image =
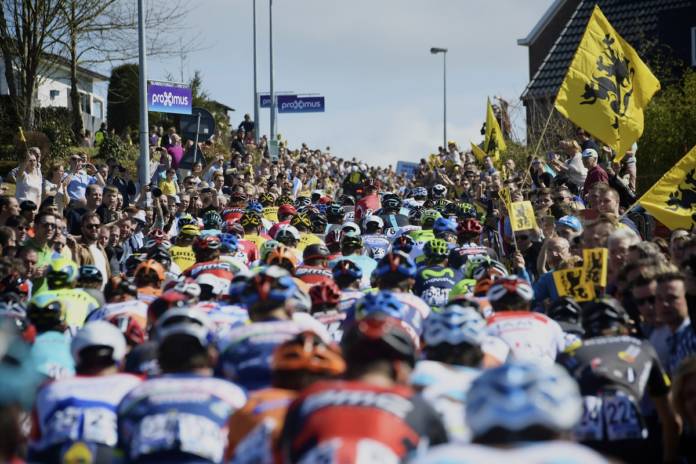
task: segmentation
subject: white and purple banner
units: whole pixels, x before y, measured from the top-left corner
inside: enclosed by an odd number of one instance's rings
[[[191,114],[192,110],[192,92],[188,85],[150,81],[148,84],[147,94],[148,102],[148,111],[179,114]]]

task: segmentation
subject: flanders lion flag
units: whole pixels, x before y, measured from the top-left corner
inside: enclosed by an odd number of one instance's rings
[[[489,155],[479,147],[472,142],[470,142],[471,146],[472,152],[476,158],[480,163],[483,163],[485,158]]]
[[[489,98],[487,101],[486,125],[485,140],[484,138],[483,150],[491,156],[494,160],[498,159],[500,153],[504,152],[507,148],[498,122],[495,115]]]
[[[637,202],[658,220],[671,229],[681,228],[690,229],[696,222],[696,147],[694,147],[637,201]]]
[[[660,89],[660,83],[634,50],[613,28],[597,5],[594,10],[556,99],[555,108],[568,119],[614,149],[619,162],[643,132],[644,120],[643,112],[655,92]]]

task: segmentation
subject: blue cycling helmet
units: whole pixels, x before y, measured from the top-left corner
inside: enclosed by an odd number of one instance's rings
[[[220,214],[215,210],[209,210],[204,213],[203,218],[203,224],[205,230],[218,230],[222,227],[223,220]]]
[[[415,198],[421,197],[424,198],[428,196],[428,192],[426,188],[424,187],[415,187],[412,192],[412,196]]]
[[[277,266],[270,266],[262,269],[248,279],[240,295],[240,301],[250,312],[255,311],[268,311],[284,305],[286,301],[294,295],[296,287],[294,280],[286,270]]]
[[[381,291],[374,293],[369,293],[357,301],[355,309],[355,317],[357,320],[362,319],[368,315],[381,314],[400,320],[403,320],[408,307],[398,299],[390,292],[386,291]]]
[[[392,249],[395,251],[401,251],[407,254],[411,252],[416,243],[414,239],[409,235],[404,233],[394,238],[392,245]]]
[[[433,347],[445,343],[452,345],[459,345],[463,343],[467,343],[471,345],[480,346],[484,339],[486,332],[486,322],[479,312],[473,309],[455,304],[449,304],[441,311],[433,311],[425,321],[423,337],[426,346]]]
[[[377,266],[373,273],[374,277],[381,278],[390,275],[397,275],[403,277],[404,279],[415,277],[417,269],[415,263],[407,254],[402,251],[393,251],[388,253],[379,261]]]
[[[225,252],[230,253],[235,253],[238,249],[238,239],[237,235],[229,233],[223,233],[219,235],[219,237],[222,243],[222,246]]]
[[[342,259],[337,262],[333,267],[332,271],[333,279],[338,282],[340,280],[347,280],[350,282],[356,281],[362,279],[363,273],[359,266],[352,261],[347,259]]]
[[[494,429],[501,429],[505,431],[518,432],[531,427],[543,427],[558,432],[570,430],[580,419],[583,409],[582,400],[577,383],[565,370],[556,365],[541,365],[529,363],[509,363],[496,368],[485,370],[473,383],[467,395],[466,408],[466,421],[475,439],[481,443],[486,440],[478,440]]]
[[[251,201],[247,206],[246,210],[248,211],[252,211],[257,213],[260,214],[263,212],[263,206],[260,202],[256,201]]]
[[[433,225],[433,231],[436,236],[440,236],[442,234],[451,234],[455,236],[457,235],[457,224],[455,221],[442,217],[436,219]]]

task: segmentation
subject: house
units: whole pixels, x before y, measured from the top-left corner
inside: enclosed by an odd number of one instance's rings
[[[101,123],[106,121],[106,99],[109,77],[79,65],[77,70],[78,80],[78,87],[84,127],[93,133],[100,128]],[[59,107],[70,108],[70,62],[65,58],[55,55],[48,55],[50,62],[39,75],[38,86],[36,97],[38,107]],[[10,95],[4,71],[4,61],[0,60],[0,95]]]
[[[594,7],[597,3],[616,31],[635,48],[649,64],[653,54],[663,53],[666,46],[674,57],[691,66],[696,66],[696,0],[555,0],[526,38],[518,40],[518,44],[529,48],[529,69],[530,81],[521,96],[526,109],[528,139],[538,134],[545,122],[590,18]]]

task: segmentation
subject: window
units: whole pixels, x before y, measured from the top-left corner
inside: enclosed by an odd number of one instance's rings
[[[103,119],[103,103],[102,101],[95,98],[93,101],[93,116],[94,116],[98,119]]]
[[[59,90],[50,90],[49,94],[51,102],[52,101],[54,100],[59,96],[60,92]]]
[[[80,101],[81,111],[86,114],[92,114],[91,109],[91,96],[88,94],[84,93],[80,93]]]
[[[691,61],[692,59],[691,65],[695,67],[696,67],[696,27],[692,27],[691,30]]]

